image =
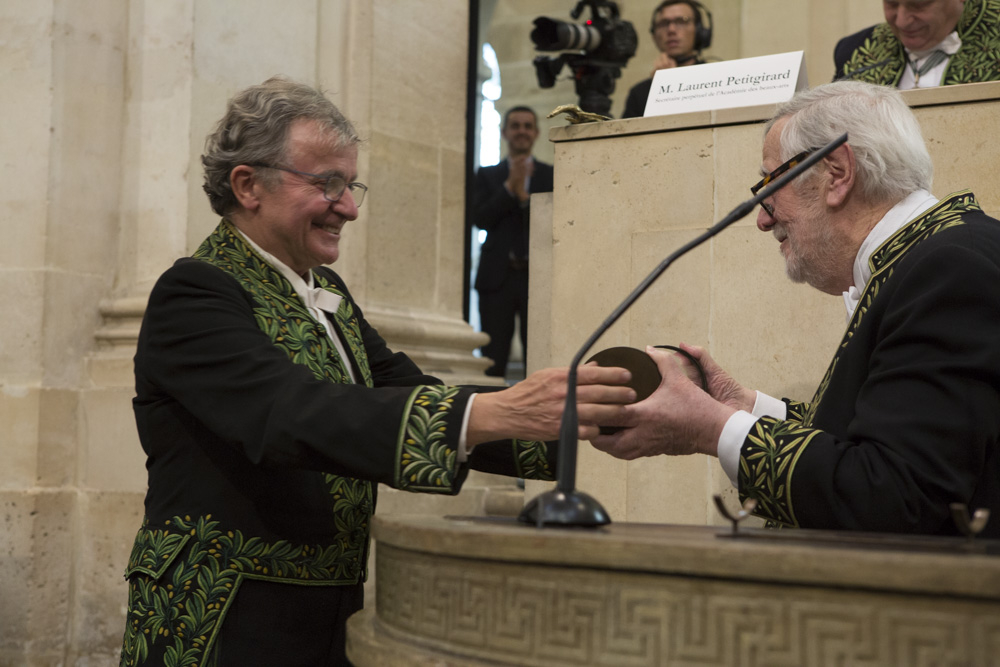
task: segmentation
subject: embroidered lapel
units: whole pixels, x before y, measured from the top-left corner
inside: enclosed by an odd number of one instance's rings
[[[894,267],[912,247],[929,237],[948,228],[963,224],[961,217],[964,213],[982,210],[971,191],[965,190],[950,195],[909,223],[884,242],[870,257],[869,264],[872,273],[836,353],[803,417],[803,426],[810,427],[818,406],[827,388],[840,358],[882,287],[892,274]]]
[[[339,354],[324,330],[313,318],[289,282],[246,243],[228,220],[223,219],[215,230],[200,246],[192,257],[211,263],[234,277],[254,300],[254,317],[259,328],[268,334],[275,346],[286,352],[293,362],[307,366],[316,377],[339,383],[351,383],[350,376]],[[343,297],[336,318],[337,325],[349,343],[348,349],[360,369],[366,386],[371,386],[371,375],[361,344],[360,329],[347,299]],[[345,297],[344,292],[324,279],[317,283],[332,293]]]

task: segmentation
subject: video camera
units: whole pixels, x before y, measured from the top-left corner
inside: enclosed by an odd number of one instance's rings
[[[554,87],[556,77],[565,64],[573,71],[580,109],[609,116],[610,94],[614,92],[615,82],[627,62],[635,53],[639,41],[632,23],[620,19],[617,3],[609,0],[580,0],[570,14],[574,20],[578,19],[585,8],[590,7],[592,17],[581,25],[543,17],[536,18],[531,36],[537,51],[577,51],[581,53],[564,53],[557,57],[538,56],[533,60],[540,88]]]

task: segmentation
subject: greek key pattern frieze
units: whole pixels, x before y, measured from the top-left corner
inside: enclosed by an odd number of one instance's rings
[[[604,571],[513,565],[428,556],[379,544],[376,612],[381,624],[399,636],[430,649],[444,649],[481,661],[502,656],[507,665],[613,665],[617,666],[676,665],[765,667],[839,666],[870,667],[933,665],[1000,666],[1000,606],[979,601],[927,599],[890,593],[861,592]]]

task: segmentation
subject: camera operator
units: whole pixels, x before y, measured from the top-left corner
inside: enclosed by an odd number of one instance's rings
[[[572,72],[580,108],[584,111],[607,116],[610,112],[611,102],[610,95],[614,92],[616,79],[620,77],[621,69],[634,54],[639,40],[631,22],[621,20],[617,3],[607,0],[580,0],[570,13],[573,19],[578,19],[586,7],[591,10],[591,19],[582,25],[544,17],[536,17],[531,37],[538,51],[565,51],[557,57],[539,56],[533,60],[540,87],[549,88],[553,86],[560,71],[567,65]]]
[[[643,115],[655,72],[662,69],[700,64],[704,62],[701,58],[701,51],[710,46],[712,33],[711,15],[705,7],[695,0],[664,0],[655,9],[652,16],[650,31],[660,53],[655,62],[649,78],[637,83],[629,92],[622,118],[642,117]],[[703,22],[703,13],[707,20]]]

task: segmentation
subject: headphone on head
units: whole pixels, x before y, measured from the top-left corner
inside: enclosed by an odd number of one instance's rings
[[[650,34],[655,33],[655,27],[656,17],[663,8],[675,4],[687,4],[695,11],[695,36],[694,49],[699,52],[710,47],[712,36],[712,14],[699,0],[664,0],[655,9],[651,17]]]

